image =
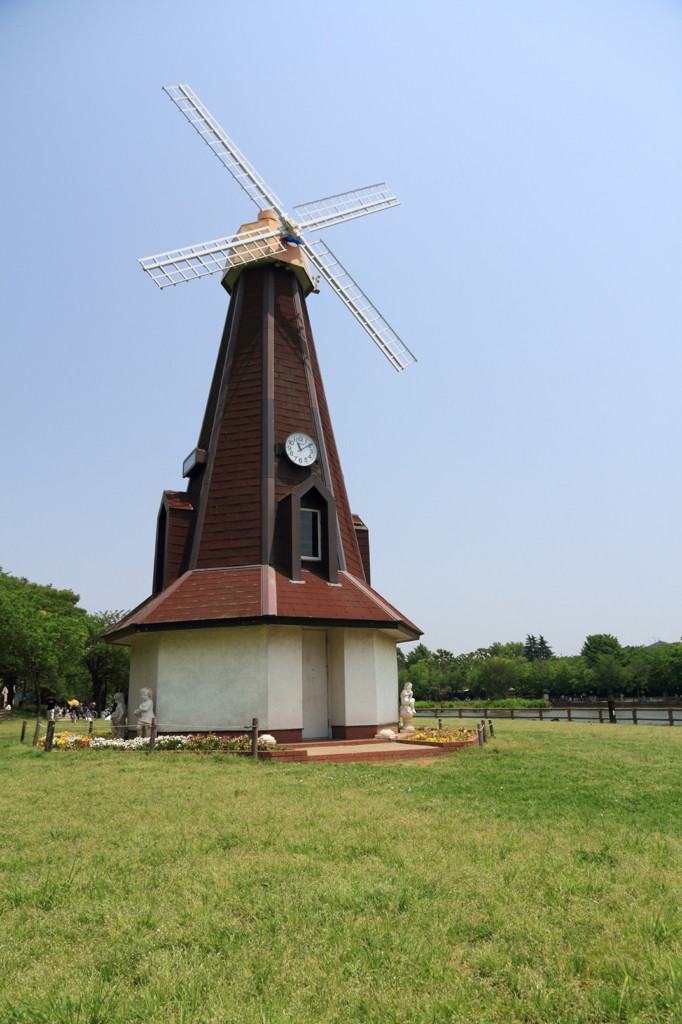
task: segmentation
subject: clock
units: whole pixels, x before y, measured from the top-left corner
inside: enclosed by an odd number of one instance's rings
[[[299,432],[290,435],[286,440],[284,446],[285,453],[291,462],[298,466],[306,467],[312,465],[316,460],[318,455],[317,444],[306,434]]]

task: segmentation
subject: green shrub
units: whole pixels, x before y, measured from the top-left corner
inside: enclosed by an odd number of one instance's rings
[[[437,708],[448,709],[464,707],[473,709],[484,708],[551,708],[551,702],[541,699],[505,698],[496,700],[487,701],[480,699],[471,700],[463,702],[447,702],[437,703],[430,701],[415,701],[415,709],[424,709]]]

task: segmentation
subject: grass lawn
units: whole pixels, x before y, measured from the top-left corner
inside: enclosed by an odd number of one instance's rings
[[[0,723],[0,1021],[4,1024],[281,1024],[449,1024],[453,1022],[555,1024],[682,1022],[682,728],[497,721],[495,739],[490,744],[425,762],[331,765],[256,763],[232,756],[100,751],[42,752],[18,743],[20,723]]]

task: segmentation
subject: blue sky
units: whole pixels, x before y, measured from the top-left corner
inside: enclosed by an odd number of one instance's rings
[[[484,0],[472,3],[274,3],[66,0],[4,0],[0,13],[4,196],[2,266],[4,500],[0,565],[14,574],[76,590],[88,611],[133,607],[150,593],[156,515],[163,488],[181,488],[181,462],[196,442],[227,302],[217,277],[159,292],[137,265],[138,257],[230,234],[256,210],[160,89],[187,81],[287,205],[386,180],[402,201],[400,208],[329,229],[323,236],[420,361],[396,374],[329,289],[308,301],[351,504],[370,527],[375,588],[423,628],[428,647],[464,651],[541,632],[558,653],[577,653],[588,632],[611,632],[630,645],[682,635],[680,421],[682,189],[682,5],[664,0]]]

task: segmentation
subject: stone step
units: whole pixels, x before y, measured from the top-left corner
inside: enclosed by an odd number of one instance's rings
[[[413,748],[398,748],[388,751],[351,751],[330,753],[308,753],[307,762],[330,763],[365,762],[428,758],[441,756],[444,752],[435,746],[421,746]]]

